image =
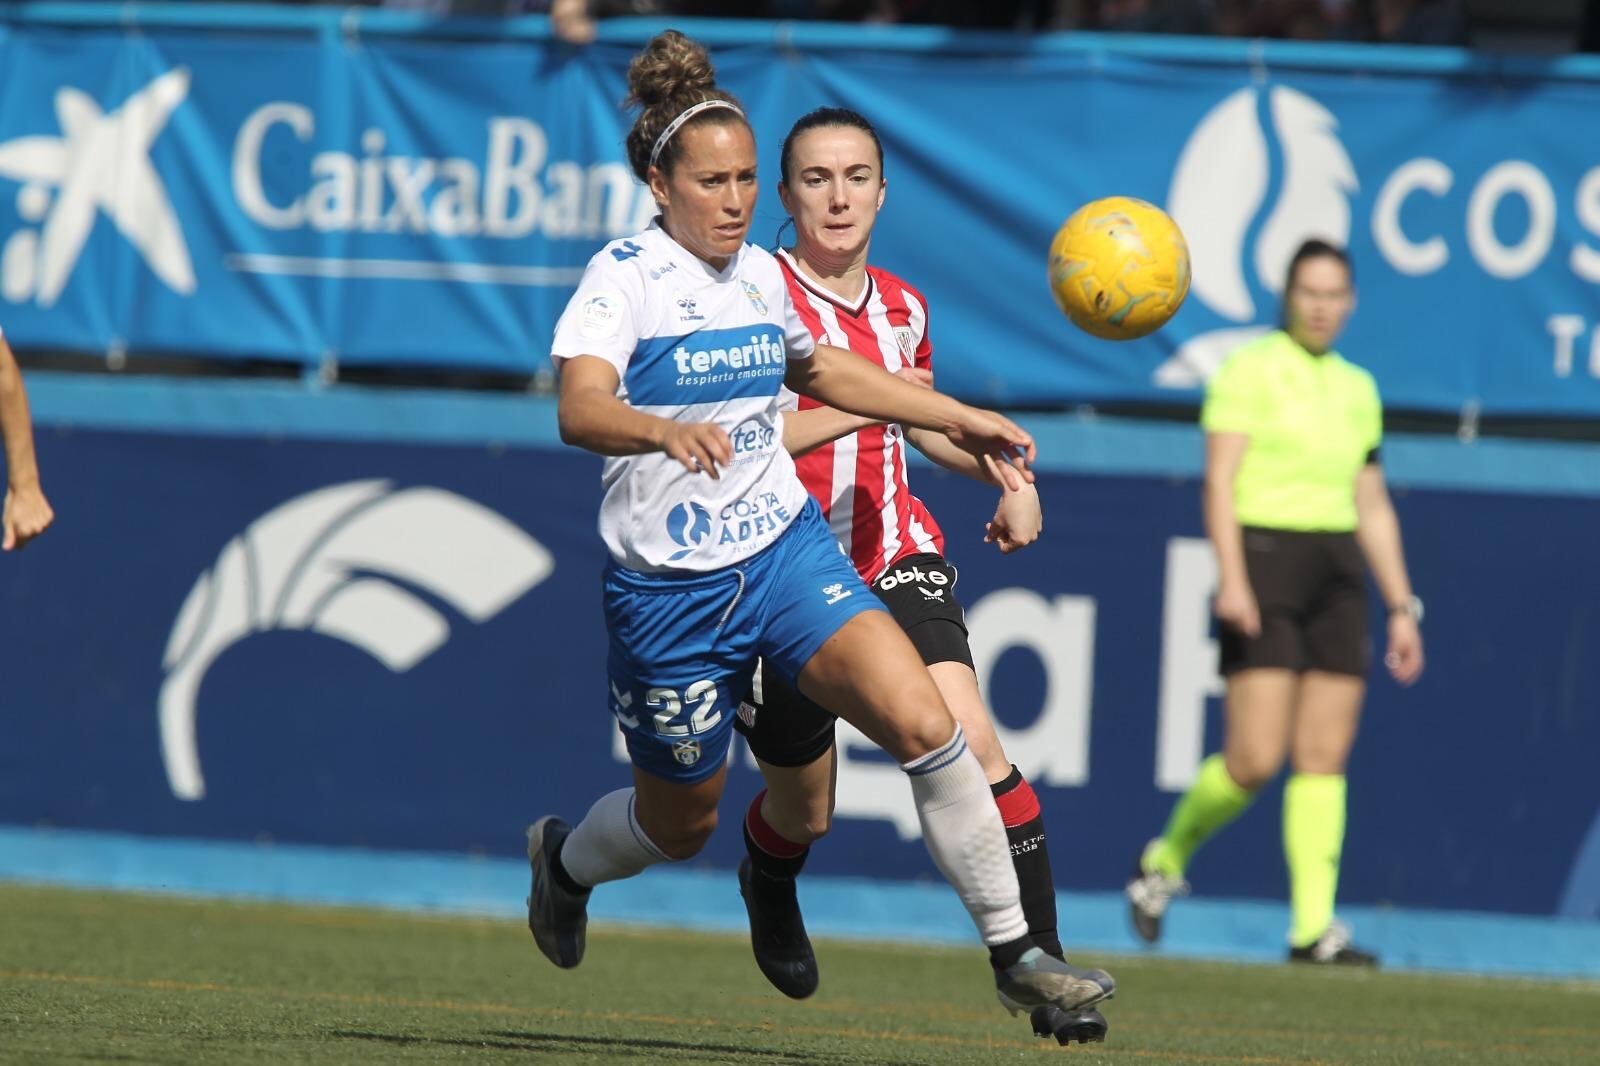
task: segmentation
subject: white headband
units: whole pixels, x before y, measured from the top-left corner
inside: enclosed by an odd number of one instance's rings
[[[655,166],[662,151],[673,135],[684,123],[697,114],[713,108],[726,108],[732,110],[743,118],[745,113],[733,103],[720,99],[709,99],[691,106],[678,115],[663,131],[653,144],[649,159],[649,167]]]

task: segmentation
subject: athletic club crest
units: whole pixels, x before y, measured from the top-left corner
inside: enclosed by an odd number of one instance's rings
[[[742,281],[742,288],[757,314],[765,316],[768,312],[768,306],[759,288],[749,281]]]
[[[701,746],[698,740],[688,739],[673,742],[672,747],[673,756],[678,763],[685,766],[694,766],[699,760],[701,756]]]
[[[908,364],[914,364],[914,352],[915,348],[913,330],[909,327],[901,327],[897,326],[892,329],[902,356]]]

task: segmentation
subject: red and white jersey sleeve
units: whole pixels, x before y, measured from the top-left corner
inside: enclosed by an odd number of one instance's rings
[[[833,531],[863,579],[870,583],[903,557],[924,552],[943,553],[943,535],[925,505],[910,492],[907,481],[905,436],[899,425],[868,427],[795,459],[797,472],[808,491],[819,501]],[[852,305],[807,279],[787,252],[777,253],[796,311],[817,342],[848,349],[893,373],[908,366],[931,369],[932,347],[928,338],[926,305],[923,296],[891,274],[869,266],[863,294]],[[817,401],[788,393],[793,409],[805,410],[821,406]]]

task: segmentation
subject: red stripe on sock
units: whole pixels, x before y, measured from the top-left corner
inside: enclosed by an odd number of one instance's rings
[[[1019,777],[1017,786],[994,798],[1000,811],[1005,827],[1012,828],[1023,825],[1039,817],[1040,813],[1040,806],[1036,795],[1027,781]]]
[[[781,835],[766,822],[761,814],[761,805],[768,792],[764,790],[754,797],[748,809],[746,817],[746,827],[751,838],[761,850],[776,858],[794,858],[807,852],[808,845],[796,843]]]

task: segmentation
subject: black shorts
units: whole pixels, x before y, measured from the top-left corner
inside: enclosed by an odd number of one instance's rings
[[[903,558],[872,583],[872,589],[911,640],[927,666],[942,662],[958,662],[973,666],[963,611],[953,592],[958,578],[955,568],[936,553],[924,553]],[[758,667],[751,691],[739,705],[734,727],[746,737],[753,754],[766,763],[789,768],[807,765],[826,753],[833,744],[835,716],[800,693],[792,680],[763,662]]]
[[[1370,659],[1366,581],[1362,555],[1354,533],[1301,532],[1245,526],[1242,533],[1247,574],[1260,611],[1261,635],[1250,639],[1228,624],[1220,627],[1220,667],[1224,676],[1251,668],[1278,668],[1302,672],[1310,670],[1365,677]]]

